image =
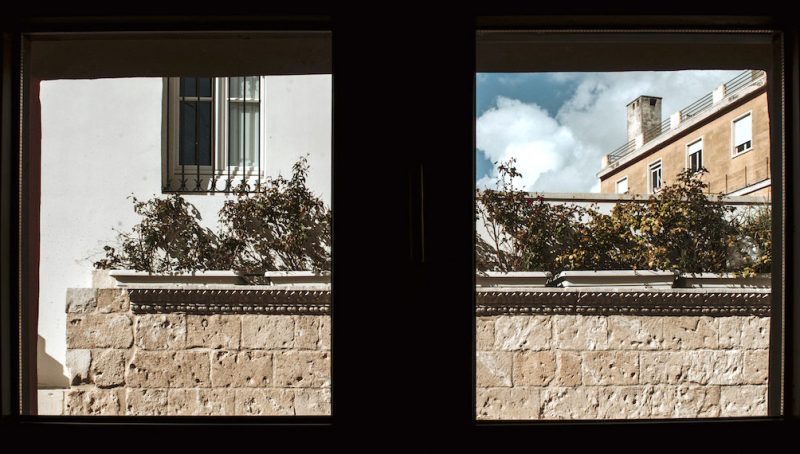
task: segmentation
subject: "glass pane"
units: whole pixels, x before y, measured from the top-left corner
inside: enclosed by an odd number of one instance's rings
[[[477,73],[475,133],[476,151],[476,418],[482,420],[695,418],[766,415],[767,374],[769,351],[771,253],[768,119],[755,114],[752,137],[766,141],[742,158],[731,157],[731,121],[749,111],[767,112],[766,75],[760,71],[754,80],[750,71],[695,71],[587,73]],[[709,172],[687,172],[687,165],[697,171],[704,159]]]
[[[180,96],[185,97],[195,97],[197,85],[196,86],[197,78],[191,77],[180,77]]]
[[[254,103],[230,102],[230,145],[231,149],[230,160],[230,165],[235,166],[257,166],[257,155],[259,148],[260,109],[258,103]]]
[[[734,124],[734,142],[735,146],[739,146],[747,142],[751,141],[752,137],[752,115],[747,115],[747,116],[735,121]]]
[[[229,78],[229,96],[232,98],[242,98],[242,92],[246,95],[247,99],[258,100],[259,98],[259,76],[251,76],[249,77],[233,77]]]
[[[212,97],[212,78],[198,78],[199,88],[198,86],[199,92],[199,97]]]
[[[211,109],[212,103],[207,101],[196,102],[194,101],[181,101],[180,134],[180,142],[179,165],[193,165],[197,164],[206,166],[211,164]],[[196,156],[195,152],[195,144],[199,145]]]

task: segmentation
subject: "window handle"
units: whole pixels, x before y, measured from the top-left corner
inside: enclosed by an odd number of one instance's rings
[[[424,170],[422,162],[417,165],[412,167],[409,171],[409,217],[409,251],[411,262],[422,264],[425,262],[425,246],[424,193]]]

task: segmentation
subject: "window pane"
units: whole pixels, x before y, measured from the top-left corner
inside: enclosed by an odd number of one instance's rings
[[[739,147],[745,145],[744,149],[750,148],[748,142],[752,141],[752,119],[751,115],[748,115],[734,122],[734,146]],[[741,149],[736,151],[742,151]]]
[[[257,100],[259,97],[259,76],[251,76],[249,77],[233,77],[229,78],[229,92],[231,98],[242,98],[242,93],[245,93],[247,99]]]
[[[211,111],[212,103],[205,101],[198,102],[192,101],[181,101],[180,134],[180,165],[193,165],[197,164],[206,166],[211,164]],[[198,145],[197,151],[194,147]]]
[[[197,78],[191,77],[181,77],[180,80],[180,96],[185,97],[196,97]]]
[[[235,166],[256,166],[259,146],[260,121],[259,104],[250,102],[245,103],[239,102],[230,102],[230,165]]]
[[[589,73],[477,73],[475,135],[476,151],[476,375],[477,419],[628,419],[766,416],[767,369],[770,317],[759,309],[770,305],[771,243],[767,147],[746,159],[731,159],[731,121],[746,112],[767,110],[764,72],[683,71]],[[742,343],[753,326],[758,326],[758,348],[750,348]],[[751,275],[747,284],[737,282],[736,275]],[[700,169],[705,158],[709,173],[685,171]],[[753,127],[767,132],[767,121]]]

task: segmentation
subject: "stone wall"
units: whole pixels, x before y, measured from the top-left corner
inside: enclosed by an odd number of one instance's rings
[[[169,289],[129,290],[117,288],[91,288],[69,289],[67,293],[67,363],[71,386],[65,397],[64,413],[70,415],[330,415],[330,327],[328,291],[279,291],[251,287],[247,290]]]
[[[477,419],[606,419],[762,416],[767,414],[770,294],[768,290],[717,291],[668,289],[663,291],[604,291],[557,289],[550,291],[503,291],[487,289],[478,293],[477,346]]]

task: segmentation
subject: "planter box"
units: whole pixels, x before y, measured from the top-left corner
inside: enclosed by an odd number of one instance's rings
[[[330,272],[315,273],[310,271],[272,271],[266,273],[262,276],[245,276],[245,278],[250,284],[267,285],[329,285],[331,281]]]
[[[108,276],[116,280],[118,286],[124,287],[133,284],[240,284],[242,285],[247,283],[243,276],[233,271],[199,271],[195,272],[154,274],[142,271],[124,270],[109,270]]]
[[[554,285],[560,287],[637,287],[660,288],[672,288],[677,273],[670,271],[632,270],[608,270],[606,271],[564,271],[558,274],[553,281]]]
[[[544,287],[553,274],[549,272],[510,272],[506,273],[500,272],[486,272],[486,275],[476,275],[476,282],[477,286],[486,287]]]
[[[683,288],[771,288],[771,274],[761,274],[751,277],[736,276],[732,273],[682,273],[678,280],[678,285]]]

